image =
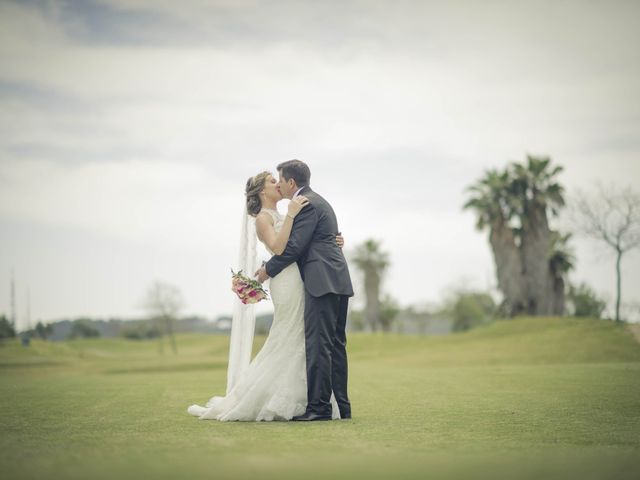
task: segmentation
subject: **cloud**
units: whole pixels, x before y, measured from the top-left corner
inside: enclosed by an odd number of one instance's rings
[[[201,276],[202,257],[213,269],[234,256],[236,228],[245,178],[295,156],[311,163],[314,186],[333,203],[350,246],[370,236],[382,239],[394,258],[387,287],[404,303],[437,298],[443,286],[463,277],[491,278],[492,266],[484,234],[474,233],[472,216],[460,212],[465,188],[487,169],[525,158],[526,153],[548,155],[566,167],[561,179],[570,189],[599,177],[625,184],[640,176],[637,162],[640,115],[637,105],[640,63],[635,50],[640,36],[635,26],[639,6],[634,3],[534,2],[515,5],[504,2],[400,2],[190,1],[113,0],[98,2],[0,2],[0,202],[0,221],[21,231],[35,229],[52,239],[58,229],[70,237],[111,239],[129,263],[136,263],[139,245],[154,245],[160,258],[178,250],[191,257],[183,266],[176,260],[161,264],[143,255],[146,268],[180,280],[193,304],[206,311],[215,311],[207,294],[225,289],[225,281]],[[401,281],[416,275],[424,276],[425,291],[406,291]],[[131,290],[148,279],[142,272],[127,285]],[[131,302],[118,304],[116,291],[113,311],[127,311]],[[585,278],[598,276],[600,271],[581,266]]]
[[[234,199],[239,206],[242,192],[196,165],[141,161],[86,163],[69,166],[47,161],[22,161],[0,163],[0,217],[66,228],[73,228],[139,244],[158,244],[173,248],[198,248],[210,243],[215,235],[215,226],[210,219],[217,218],[223,223],[236,221],[237,211],[228,212],[227,205]],[[225,243],[225,237],[220,242]]]
[[[598,47],[591,58],[577,40],[585,34],[562,29],[568,23],[561,19],[537,30],[539,11],[527,23],[521,10],[508,9],[495,12],[485,7],[447,8],[437,3],[403,3],[392,9],[353,3],[342,21],[354,23],[353,37],[360,35],[357,18],[359,9],[382,40],[396,30],[404,48],[383,41],[379,50],[353,47],[357,54],[344,61],[335,61],[296,41],[274,42],[264,32],[254,47],[240,51],[214,41],[187,48],[149,42],[145,44],[87,43],[66,32],[62,19],[76,14],[80,23],[96,16],[96,11],[65,3],[56,15],[13,6],[20,16],[8,24],[6,50],[3,54],[11,67],[0,90],[13,101],[6,130],[8,139],[38,138],[40,129],[50,133],[44,145],[74,136],[64,132],[85,129],[82,138],[103,157],[105,150],[124,145],[141,155],[189,158],[245,159],[263,151],[279,155],[281,145],[291,145],[290,150],[324,148],[340,153],[369,148],[372,152],[425,145],[465,157],[484,155],[505,158],[505,152],[519,152],[532,147],[550,151],[565,143],[607,142],[613,129],[627,143],[638,130],[638,116],[628,96],[636,92],[639,63],[622,54],[631,47],[613,48],[621,61],[614,63],[622,72],[609,68],[603,71]],[[278,25],[278,11],[293,6],[288,2],[228,4],[196,2],[189,8],[153,2],[117,2],[99,7],[114,10],[113,23],[127,12],[139,31],[148,25],[135,12],[169,17],[174,14],[195,26],[224,12],[229,16],[226,28],[246,40],[251,37],[239,27],[244,21]],[[415,46],[435,37],[457,48],[437,48],[425,53]],[[594,26],[598,11],[588,10],[580,15],[583,26]],[[294,6],[290,16],[301,22],[315,10],[306,5],[300,13]],[[602,19],[609,34],[621,16],[615,12]],[[16,153],[39,147],[23,140],[12,147]],[[173,34],[162,22],[147,22],[171,39]],[[56,103],[62,110],[48,118],[40,115],[41,108],[50,109]],[[20,24],[27,23],[37,35],[24,36]],[[315,49],[326,53],[334,48],[319,40]],[[303,35],[290,35],[292,39],[313,37],[313,26]],[[22,88],[21,103],[15,106],[15,87]],[[24,128],[40,121],[51,128]],[[253,138],[258,148],[250,149],[245,137]],[[72,149],[59,147],[62,155],[73,155]],[[493,22],[472,21],[476,14]],[[503,27],[492,32],[484,31],[494,24]],[[73,122],[73,110],[84,109]],[[451,17],[452,24],[440,25]],[[419,30],[429,33],[421,39]]]

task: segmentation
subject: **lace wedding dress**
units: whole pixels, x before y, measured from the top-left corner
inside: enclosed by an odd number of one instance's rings
[[[297,264],[293,263],[270,281],[270,295],[274,308],[273,322],[268,336],[262,348],[225,397],[213,396],[204,407],[195,404],[188,408],[188,413],[203,419],[213,419],[221,421],[258,421],[289,420],[294,416],[304,414],[307,403],[307,389],[304,324],[304,287]],[[263,209],[273,217],[276,233],[280,230],[284,219],[276,210]],[[340,418],[337,404],[332,394],[331,401],[334,419]]]

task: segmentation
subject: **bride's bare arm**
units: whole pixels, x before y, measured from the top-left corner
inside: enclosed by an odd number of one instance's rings
[[[298,196],[289,203],[288,211],[283,224],[279,232],[275,231],[272,218],[267,212],[260,212],[256,218],[256,232],[259,239],[272,251],[278,255],[283,254],[290,235],[293,223],[293,219],[308,203],[308,199],[303,196]]]

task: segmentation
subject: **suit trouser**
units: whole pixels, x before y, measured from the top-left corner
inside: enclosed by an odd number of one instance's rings
[[[305,328],[307,382],[307,395],[308,401],[307,412],[322,415],[331,415],[332,411],[330,400],[332,390],[336,399],[342,417],[352,414],[347,392],[348,368],[346,350],[346,325],[348,305],[348,297],[343,295],[329,294],[319,297],[314,297],[305,292],[305,311],[304,316]]]

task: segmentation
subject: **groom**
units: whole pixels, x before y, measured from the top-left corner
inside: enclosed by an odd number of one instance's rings
[[[261,283],[270,277],[274,277],[293,262],[297,262],[305,288],[305,309],[304,313],[307,380],[307,408],[305,413],[292,419],[298,421],[332,420],[331,394],[333,390],[342,418],[351,418],[351,408],[347,393],[346,321],[347,317],[348,297],[354,296],[347,264],[341,249],[336,243],[335,238],[339,231],[335,213],[328,202],[309,187],[310,173],[309,167],[301,160],[290,160],[277,166],[279,176],[278,189],[284,197],[291,199],[302,194],[310,201],[295,218],[289,240],[283,253],[272,257],[256,274]]]

